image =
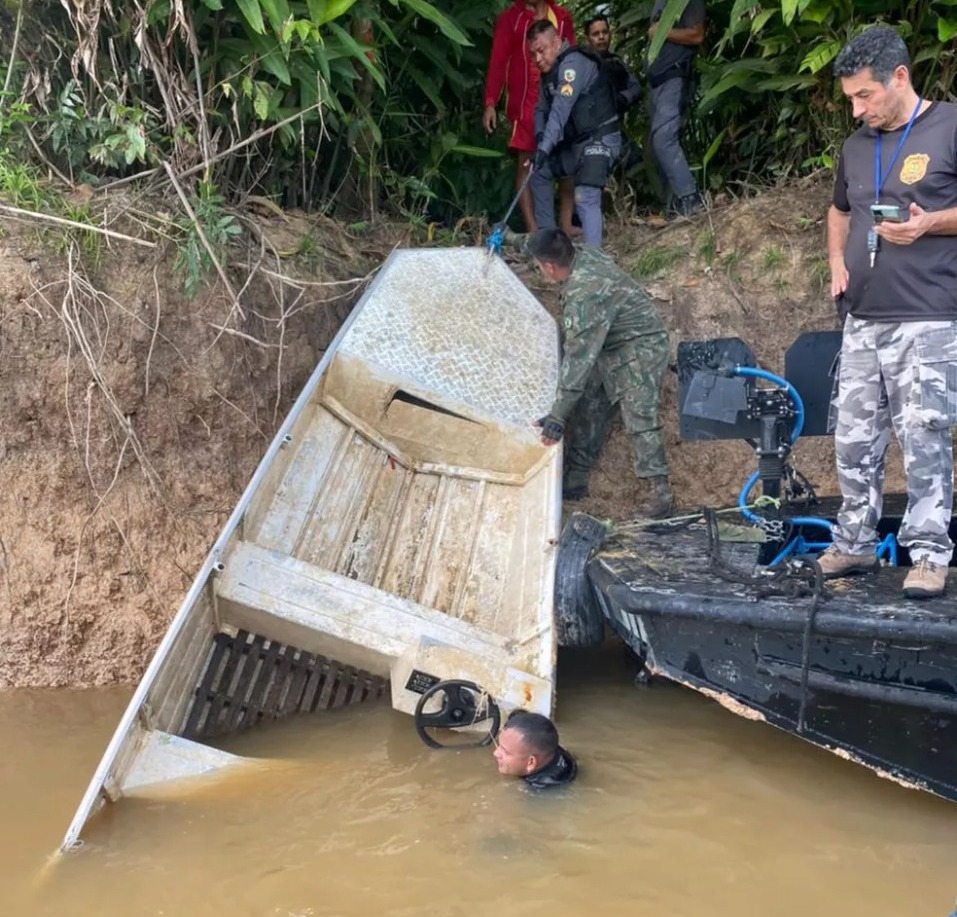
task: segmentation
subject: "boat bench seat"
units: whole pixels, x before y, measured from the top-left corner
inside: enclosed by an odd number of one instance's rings
[[[508,639],[422,605],[276,551],[242,541],[232,550],[216,583],[217,613],[220,623],[247,630],[387,677],[394,661],[423,640],[466,650],[471,654],[507,665],[511,662]]]

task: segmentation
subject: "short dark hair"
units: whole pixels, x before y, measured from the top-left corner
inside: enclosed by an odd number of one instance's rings
[[[574,258],[575,250],[570,238],[565,232],[557,228],[539,230],[531,234],[526,245],[526,251],[535,259],[542,262],[551,263],[561,267],[570,267]]]
[[[558,732],[554,724],[548,717],[522,709],[516,709],[510,714],[503,729],[515,729],[519,731],[530,750],[539,757],[550,759],[554,757],[557,752],[559,743]]]
[[[526,41],[529,42],[537,38],[550,32],[557,34],[556,27],[547,19],[535,21],[528,29],[526,33]]]
[[[588,19],[586,19],[583,26],[585,35],[588,36],[591,28],[596,22],[604,22],[610,31],[610,21],[606,15],[602,14],[598,14]]]
[[[867,29],[856,36],[845,45],[836,58],[832,66],[833,75],[839,78],[852,76],[865,69],[869,68],[875,80],[886,85],[894,71],[900,66],[904,66],[910,71],[910,57],[905,42],[891,26],[879,25]]]

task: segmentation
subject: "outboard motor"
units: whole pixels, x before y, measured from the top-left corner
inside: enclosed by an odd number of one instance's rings
[[[782,478],[788,474],[787,458],[798,435],[826,435],[828,431],[828,414],[841,338],[840,332],[810,332],[800,336],[788,350],[785,359],[787,379],[757,368],[752,351],[740,338],[723,338],[679,343],[677,353],[679,428],[682,440],[745,439],[754,450],[758,460],[758,474],[765,496],[780,497]],[[758,387],[761,380],[773,383],[773,388]]]

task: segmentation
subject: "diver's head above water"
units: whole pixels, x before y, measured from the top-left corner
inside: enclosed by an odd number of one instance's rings
[[[559,785],[571,782],[575,777],[577,770],[575,759],[559,744],[558,732],[553,722],[543,715],[519,709],[511,714],[500,732],[493,755],[500,774],[523,778],[529,785],[539,787]]]

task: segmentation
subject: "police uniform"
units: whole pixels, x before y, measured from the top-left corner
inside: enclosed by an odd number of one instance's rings
[[[621,120],[638,103],[642,94],[642,84],[629,68],[623,59],[610,51],[600,53],[602,65],[611,80],[615,95],[617,111]],[[623,124],[620,124],[622,138],[621,142],[620,161],[624,169],[629,169],[641,162],[641,149],[623,132]]]
[[[667,330],[649,295],[602,250],[588,247],[576,250],[569,277],[564,281],[560,294],[564,337],[563,356],[557,395],[550,413],[563,421],[574,418],[565,453],[565,490],[583,487],[603,445],[616,405],[620,406],[623,423],[633,450],[636,477],[665,479],[668,473],[659,420],[660,384],[668,363],[669,341]],[[528,235],[506,234],[506,241],[524,250]]]
[[[692,65],[698,49],[694,46],[682,45],[666,40],[656,59],[647,65],[647,75],[649,86],[650,136],[658,168],[671,196],[673,205],[679,212],[690,213],[699,208],[701,204],[695,181],[680,143],[680,135],[692,86]],[[675,28],[690,28],[705,22],[705,0],[690,0],[675,24]],[[659,21],[667,0],[656,0],[652,13],[652,22]]]
[[[572,174],[575,178],[575,199],[585,244],[599,247],[602,235],[601,193],[621,145],[614,88],[597,55],[582,48],[572,47],[565,43],[550,71],[542,76],[535,118],[537,150],[549,157],[547,162],[532,174],[530,181],[536,223],[540,229],[555,227],[553,181],[559,177]]]
[[[602,65],[610,79],[615,92],[617,111],[620,119],[640,100],[642,92],[641,82],[634,75],[621,57],[609,51],[600,54]]]

